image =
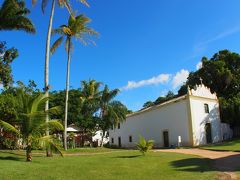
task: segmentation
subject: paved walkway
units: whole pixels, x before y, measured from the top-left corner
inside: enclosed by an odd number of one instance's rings
[[[214,167],[223,174],[217,179],[224,180],[231,180],[231,179],[235,180],[240,179],[240,178],[237,178],[235,171],[240,170],[240,153],[236,152],[218,151],[214,151],[199,149],[195,148],[193,149],[171,149],[157,150],[154,151],[158,152],[171,152],[178,153],[195,155],[207,158],[214,160]]]

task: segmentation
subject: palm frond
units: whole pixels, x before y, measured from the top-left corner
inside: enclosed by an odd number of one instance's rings
[[[49,123],[49,127],[53,130],[60,131],[64,130],[64,128],[60,121],[61,120],[52,120],[47,123]]]
[[[64,0],[63,4],[64,2],[64,5],[68,11],[71,17],[72,15],[73,17],[72,13],[73,15],[72,9],[68,0]]]
[[[36,33],[36,31],[34,25],[29,18],[23,17],[18,17],[20,18],[16,18],[15,21],[16,29],[23,30],[29,33]]]
[[[31,111],[29,112],[33,113],[38,111],[40,105],[46,102],[49,98],[47,95],[48,94],[40,94],[40,95],[33,99],[33,101],[31,105]]]
[[[46,112],[48,115],[59,115],[61,112],[61,106],[57,106],[49,108]]]
[[[42,0],[41,8],[43,13],[45,12],[45,9],[47,5],[49,0]]]
[[[50,147],[52,151],[61,155],[62,156],[63,156],[63,152],[62,154],[61,149],[57,144],[57,143],[54,142],[54,137],[52,136],[42,136],[44,137],[40,137],[38,140],[39,144],[43,147]]]
[[[88,7],[90,7],[90,6],[86,0],[80,0],[81,3]]]
[[[11,133],[15,133],[15,134],[19,135],[20,133],[15,127],[8,123],[4,121],[0,120],[0,127],[1,127],[6,131]]]
[[[51,151],[58,154],[59,154],[63,157],[64,156],[61,150],[61,147],[60,147],[55,143],[51,141],[49,143],[48,141]]]
[[[63,131],[64,129],[63,125],[61,124],[59,120],[50,120],[50,121],[46,123],[46,125],[50,130],[55,131]]]
[[[85,46],[89,45],[89,44],[83,37],[79,36],[80,37],[75,37]]]
[[[29,33],[35,33],[36,31],[33,24],[29,18],[27,18],[27,15],[31,12],[25,7],[25,3],[24,1],[12,0],[5,0],[2,6],[1,8],[0,6],[0,30],[22,30]]]
[[[97,37],[100,35],[99,32],[98,32],[91,28],[87,27],[85,27],[84,32],[92,36],[96,36]]]
[[[148,153],[148,150],[152,149],[153,145],[154,145],[154,141],[153,140],[149,140],[147,141],[143,136],[139,136],[139,141],[135,143],[139,151],[140,151],[144,156],[147,151]]]
[[[50,50],[51,54],[53,54],[59,46],[60,46],[62,42],[64,37],[62,36],[56,40],[52,46]]]
[[[51,35],[56,35],[57,34],[61,35],[65,35],[65,34],[62,29],[62,26],[59,27],[61,28],[53,29],[52,30]]]

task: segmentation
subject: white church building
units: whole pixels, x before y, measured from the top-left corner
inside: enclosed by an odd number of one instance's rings
[[[132,148],[136,146],[134,142],[138,141],[140,135],[149,141],[149,139],[154,140],[154,146],[157,147],[184,146],[194,146],[203,145],[209,143],[215,143],[223,140],[223,134],[229,133],[231,132],[222,132],[222,127],[223,125],[220,120],[219,103],[216,94],[212,94],[209,89],[202,85],[192,90],[189,89],[187,94],[155,106],[150,107],[128,115],[125,122],[119,124],[115,129],[109,130],[109,139],[110,145],[113,145],[125,148]]]

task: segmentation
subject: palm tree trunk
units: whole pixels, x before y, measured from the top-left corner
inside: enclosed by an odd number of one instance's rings
[[[103,117],[105,113],[105,109],[103,105],[101,108],[101,111],[100,116],[102,121],[103,121]],[[103,134],[101,138],[101,142],[100,147],[103,147],[103,141],[105,133],[105,129],[104,131],[102,127]]]
[[[32,160],[31,146],[31,145],[28,144],[26,150],[26,161],[31,162]]]
[[[69,87],[70,71],[71,55],[70,53],[71,49],[71,37],[68,37],[68,57],[67,66],[66,81],[66,91],[65,106],[65,113],[64,128],[64,149],[67,150],[67,128],[68,112],[68,103]]]
[[[103,147],[103,142],[105,135],[105,130],[102,130],[102,133],[104,134],[102,134],[100,147]]]
[[[55,0],[52,0],[52,4],[50,18],[49,22],[48,31],[46,42],[46,46],[45,61],[45,89],[46,96],[49,97],[49,63],[50,47],[50,43],[52,27],[53,18],[54,14],[55,4]],[[52,156],[52,153],[50,151],[50,147],[47,147],[46,150],[46,156],[48,157]],[[49,107],[49,101],[46,101],[45,107],[45,111],[48,111]],[[47,114],[46,116],[46,122],[50,121],[49,120],[49,116]],[[46,133],[47,137],[49,134],[49,130],[47,127]]]

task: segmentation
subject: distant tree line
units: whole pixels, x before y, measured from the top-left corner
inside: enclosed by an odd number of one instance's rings
[[[121,102],[113,99],[117,96],[119,90],[117,89],[110,90],[107,85],[103,86],[103,84],[94,80],[90,80],[88,81],[82,81],[81,88],[77,89],[71,89],[69,92],[69,102],[68,125],[73,124],[79,127],[84,136],[89,136],[88,140],[93,136],[97,130],[102,130],[104,135],[112,127],[116,127],[119,122],[125,121],[127,114],[131,112]],[[19,100],[19,91],[20,91],[27,96],[34,98],[36,98],[43,93],[39,88],[38,90],[36,83],[31,79],[26,86],[22,81],[18,81],[12,85],[5,88],[1,91],[0,98],[0,119],[12,125],[17,127],[21,127],[22,117],[24,110],[23,104]],[[65,90],[51,92],[49,101],[50,103],[50,109],[53,107],[58,107],[58,113],[51,115],[51,119],[58,119],[63,124],[64,120],[65,98]],[[16,139],[10,136],[8,137],[2,137],[2,145],[0,142],[0,147],[10,148],[11,146],[6,144],[12,144],[16,143]]]

